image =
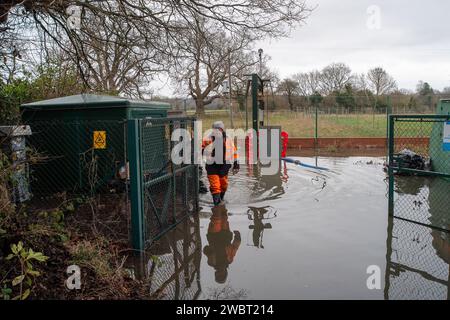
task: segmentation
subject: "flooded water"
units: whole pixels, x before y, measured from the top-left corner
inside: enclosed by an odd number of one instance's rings
[[[449,299],[449,267],[450,245],[448,235],[423,226],[388,217],[387,181],[383,169],[384,157],[298,158],[302,162],[330,168],[329,172],[317,172],[291,164],[282,164],[281,175],[263,177],[257,167],[242,166],[238,175],[231,176],[225,206],[212,208],[210,194],[202,195],[200,200],[201,210],[199,215],[188,219],[160,240],[148,253],[154,257],[145,261],[144,272],[149,277],[150,291],[156,298],[164,299]],[[380,288],[369,290],[367,284],[369,266],[380,271]]]

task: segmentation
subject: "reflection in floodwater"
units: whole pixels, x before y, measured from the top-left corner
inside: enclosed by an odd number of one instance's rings
[[[201,241],[198,215],[195,215],[185,220],[155,243],[143,257],[139,257],[133,264],[137,269],[136,276],[141,279],[147,279],[149,284],[150,296],[155,299],[174,300],[197,300],[201,292],[200,277],[201,245]]]
[[[382,170],[382,158],[320,158],[320,165],[331,168],[326,174],[305,170],[290,164],[276,176],[262,176],[258,168],[242,168],[239,174],[231,177],[226,206],[211,208],[210,195],[201,196],[204,209],[197,215],[189,218],[153,245],[142,263],[141,274],[147,278],[152,296],[159,299],[387,299],[447,299],[449,295],[449,269],[450,243],[449,234],[434,230],[427,227],[398,219],[388,219],[385,175]],[[449,222],[440,216],[450,205],[450,199],[434,198],[436,192],[448,188],[441,180],[410,177],[410,180],[396,180],[396,197],[403,197],[412,203],[404,213],[422,215],[427,223],[443,225]],[[386,270],[384,290],[369,290],[366,285],[367,277],[366,269],[370,265],[377,265]],[[246,245],[241,245],[241,239],[247,232]],[[413,202],[418,196],[423,198],[419,204]],[[312,164],[315,159],[301,159]]]
[[[289,178],[287,171],[287,167],[286,162],[282,161],[280,164],[280,169],[276,174],[272,175],[266,175],[262,174],[262,168],[258,165],[247,165],[247,177],[253,178],[254,184],[252,190],[252,198],[266,201],[267,200],[273,200],[281,198],[285,194],[285,190],[283,184],[287,182]]]
[[[208,244],[204,247],[203,252],[207,258],[207,264],[215,269],[215,281],[218,283],[225,283],[228,275],[228,266],[232,263],[241,243],[241,236],[239,231],[235,231],[231,232],[228,220],[228,213],[226,207],[222,205],[212,208],[212,214],[208,228],[207,238]]]
[[[249,207],[247,214],[249,220],[253,221],[253,224],[249,225],[249,229],[252,230],[253,246],[260,248],[264,248],[262,241],[263,241],[263,234],[265,229],[272,229],[272,224],[263,222],[266,220],[272,219],[276,217],[276,211],[270,206],[266,206],[262,207]]]
[[[225,285],[224,287],[220,288],[212,288],[208,290],[208,294],[207,296],[208,300],[238,300],[243,299],[247,297],[248,293],[245,289],[241,289],[237,290],[233,288],[229,285]]]
[[[429,195],[428,200],[430,208],[430,222],[432,225],[445,230],[450,230],[450,181],[447,179],[439,178],[435,178],[430,182],[429,189]]]
[[[286,163],[283,160],[277,173],[273,175],[264,175],[260,165],[254,165],[250,164],[241,166],[240,172],[235,175],[229,177],[230,186],[225,197],[225,202],[233,207],[233,209],[238,206],[251,204],[257,202],[269,201],[281,199],[286,192],[284,186],[287,182],[289,178],[288,171]],[[202,207],[212,207],[212,203],[209,197],[200,197],[200,203]],[[209,186],[209,183],[204,175],[201,179],[202,185]]]
[[[401,176],[395,177],[396,195],[393,214],[401,219],[394,218],[389,220],[387,246],[387,255],[385,299],[450,299],[449,287],[450,275],[449,269],[450,257],[450,237],[448,232],[442,230],[450,230],[450,199],[449,195],[450,181],[437,177]]]
[[[273,175],[266,175],[262,174],[262,167],[259,165],[254,165],[250,164],[246,165],[246,175],[241,175],[234,178],[234,185],[231,189],[231,192],[227,201],[230,205],[235,205],[235,199],[233,199],[233,193],[240,189],[239,196],[246,195],[250,197],[245,200],[245,204],[262,202],[280,199],[285,193],[284,185],[289,179],[286,162],[281,161],[279,169],[277,173]],[[264,248],[262,242],[264,230],[273,228],[271,224],[263,221],[276,217],[276,211],[270,206],[264,206],[260,207],[254,206],[249,206],[247,212],[247,218],[253,222],[249,227],[253,235],[253,246],[260,248]],[[217,209],[212,208],[213,213],[208,231],[208,240],[219,236],[213,234],[211,230],[217,215]],[[218,283],[222,283],[217,278],[217,273],[219,277],[224,275],[224,270],[216,270],[216,279]],[[213,258],[210,257],[210,247],[207,247],[205,253],[208,257],[208,265]],[[237,231],[239,239],[240,244],[240,235]],[[228,226],[228,219],[225,224]],[[228,230],[227,235],[231,234]],[[229,215],[226,215],[227,220]]]
[[[434,299],[450,299],[449,285],[450,277],[449,267],[450,259],[450,241],[448,233],[430,229],[429,227],[424,226],[390,217],[388,227],[387,252],[386,257],[387,261],[386,266],[384,295],[386,299],[394,300],[409,299]]]
[[[450,199],[449,195],[450,185],[450,181],[443,178],[437,177],[401,176],[395,177],[395,187],[394,214],[397,217],[436,227],[445,230],[450,230]]]

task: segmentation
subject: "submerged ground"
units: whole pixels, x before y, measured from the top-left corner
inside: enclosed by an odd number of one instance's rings
[[[332,171],[320,173],[301,168],[293,164],[283,164],[280,176],[261,176],[258,168],[243,166],[239,174],[230,177],[230,185],[225,207],[212,210],[210,194],[202,195],[200,203],[202,208],[198,216],[191,217],[163,238],[149,251],[154,257],[143,262],[143,268],[149,278],[151,291],[157,298],[168,299],[394,299],[447,299],[449,295],[449,236],[426,227],[399,220],[388,218],[387,183],[383,169],[384,157],[351,157],[317,158],[298,158],[307,163],[328,167]],[[380,290],[367,288],[368,268],[380,271]]]

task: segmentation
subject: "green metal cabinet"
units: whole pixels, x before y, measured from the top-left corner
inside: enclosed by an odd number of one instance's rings
[[[432,133],[430,139],[430,156],[432,160],[433,168],[434,171],[443,173],[450,174],[450,151],[445,151],[443,147],[443,133],[444,127],[443,122],[435,122],[433,126]],[[438,105],[437,112],[438,115],[450,115],[450,100],[441,100]]]
[[[79,120],[123,120],[140,119],[150,117],[167,117],[167,111],[170,107],[170,104],[159,102],[151,102],[131,100],[119,97],[88,94],[81,94],[79,95],[69,96],[25,104],[21,106],[23,120],[28,122],[33,121],[60,120],[68,121]]]
[[[166,118],[170,104],[160,102],[154,102],[136,101],[118,97],[87,94],[83,94],[24,104],[21,108],[23,122],[30,125],[33,134],[30,138],[30,145],[47,159],[33,168],[31,186],[33,194],[51,194],[57,192],[82,192],[91,191],[105,185],[116,178],[119,170],[125,168],[129,158],[130,149],[136,148],[137,141],[131,143],[128,139],[128,123],[132,120],[155,118]],[[154,138],[160,144],[162,149],[166,142],[165,130],[153,130]],[[95,144],[97,136],[99,140],[99,144]]]

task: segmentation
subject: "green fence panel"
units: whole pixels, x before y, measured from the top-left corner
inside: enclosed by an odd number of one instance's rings
[[[180,127],[191,131],[194,126],[195,118],[166,118],[164,119],[151,119],[139,120],[142,164],[143,190],[143,225],[145,238],[144,242],[147,247],[190,215],[198,210],[198,166],[192,163],[176,165],[171,161],[171,153],[175,143],[171,141],[172,132]]]
[[[390,115],[389,120],[389,165],[388,169],[389,181],[389,212],[391,216],[447,232],[450,231],[450,152],[444,150],[443,132],[444,124],[450,120],[450,115]],[[405,149],[409,150],[425,159],[427,163],[426,168],[411,168],[403,163],[399,155]]]
[[[103,208],[110,206],[120,207],[108,201],[115,195],[122,195],[125,202],[120,204],[127,208],[131,223],[128,227],[134,249],[143,250],[198,209],[198,166],[192,163],[174,165],[171,160],[171,152],[176,142],[171,142],[171,133],[178,128],[193,129],[195,118],[160,118],[158,119],[112,120],[35,120],[30,123],[32,134],[28,140],[29,150],[35,150],[40,160],[32,164],[30,170],[30,188],[33,195],[29,207],[38,211],[54,208],[68,199],[85,199],[84,202],[96,203]]]

